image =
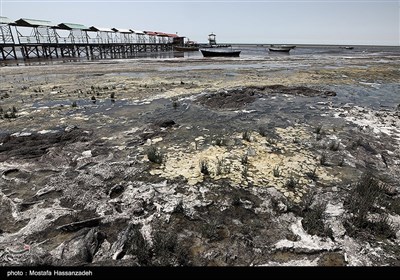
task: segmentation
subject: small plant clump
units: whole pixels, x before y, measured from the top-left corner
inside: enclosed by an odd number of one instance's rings
[[[319,159],[320,165],[324,166],[327,165],[327,155],[324,151],[324,153],[322,153]]]
[[[268,135],[268,131],[267,128],[263,127],[259,127],[259,130],[258,131],[261,136],[266,137]]]
[[[174,99],[172,102],[172,106],[175,110],[179,107],[179,103],[178,100]]]
[[[208,163],[206,160],[201,160],[199,164],[200,168],[200,172],[204,175],[206,176],[210,175],[210,173]]]
[[[281,176],[281,172],[279,168],[279,166],[275,166],[273,169],[273,173],[274,177],[280,177]]]
[[[337,151],[339,150],[340,142],[336,141],[331,141],[328,146],[329,150],[333,151]]]
[[[248,165],[249,161],[248,159],[248,155],[246,154],[245,154],[241,157],[241,161],[242,165]]]
[[[157,147],[152,146],[147,149],[146,153],[149,160],[149,161],[157,164],[161,164],[163,162],[164,158],[164,157],[163,153],[156,148]]]
[[[316,181],[318,179],[318,175],[316,173],[316,166],[312,171],[306,172],[307,177],[314,181]]]
[[[299,179],[296,180],[293,176],[290,176],[290,177],[285,184],[285,188],[286,187],[291,190],[297,189],[295,188],[298,187],[299,183]]]
[[[0,117],[3,118],[8,119],[12,119],[17,117],[16,112],[17,114],[17,110],[15,106],[13,106],[12,109],[10,107],[5,113],[4,111],[0,106]]]
[[[245,178],[247,178],[249,174],[248,173],[248,166],[247,165],[243,165],[242,174],[243,178],[247,179]]]
[[[318,126],[314,128],[314,132],[317,134],[322,134],[322,125],[318,125]]]
[[[251,142],[251,131],[247,130],[245,130],[242,134],[242,139],[248,142]]]
[[[220,175],[225,174],[230,172],[230,168],[229,165],[226,164],[225,159],[223,159],[217,158],[216,171],[216,175]]]
[[[352,234],[356,234],[360,232],[364,232],[385,238],[395,237],[395,230],[393,225],[386,213],[382,213],[381,209],[383,204],[387,203],[386,199],[385,190],[386,185],[382,183],[374,176],[370,173],[366,173],[361,176],[359,180],[352,188],[344,204],[347,209],[352,215],[346,220],[345,225],[346,229]],[[371,217],[372,212],[379,217],[372,219]]]
[[[224,138],[218,138],[215,140],[215,144],[218,146],[223,147],[221,146],[226,146],[227,144],[227,140]]]

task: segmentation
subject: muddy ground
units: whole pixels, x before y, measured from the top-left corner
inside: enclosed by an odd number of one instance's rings
[[[370,56],[360,54],[352,57],[326,55],[320,58],[287,56],[261,60],[241,59],[211,59],[117,60],[30,66],[1,67],[0,84],[0,265],[83,265],[148,266],[163,265],[220,266],[365,266],[398,266],[400,262],[400,63],[397,55]]]

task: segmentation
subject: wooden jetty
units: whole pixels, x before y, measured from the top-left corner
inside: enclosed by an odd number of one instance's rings
[[[15,59],[74,57],[101,58],[121,58],[132,57],[139,53],[172,51],[175,45],[181,45],[185,37],[181,37],[176,34],[162,32],[115,28],[105,28],[93,26],[88,27],[81,24],[67,23],[55,24],[49,21],[20,18],[19,20],[13,21],[5,17],[0,17],[0,60]]]

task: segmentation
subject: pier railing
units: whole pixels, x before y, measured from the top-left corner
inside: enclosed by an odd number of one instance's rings
[[[176,38],[183,38],[176,35],[167,33],[150,31],[141,31],[129,29],[109,28],[87,27],[79,24],[63,23],[56,25],[48,21],[25,19],[20,19],[14,22],[4,17],[0,17],[0,60],[15,59],[74,57],[102,58],[125,57],[133,56],[138,53],[149,52],[159,52],[172,51]]]

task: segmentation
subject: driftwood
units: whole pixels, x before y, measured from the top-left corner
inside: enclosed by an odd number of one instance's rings
[[[69,232],[76,231],[82,228],[89,227],[93,227],[98,226],[103,217],[95,217],[97,218],[86,219],[86,220],[70,223],[57,227],[57,230],[60,230]]]

